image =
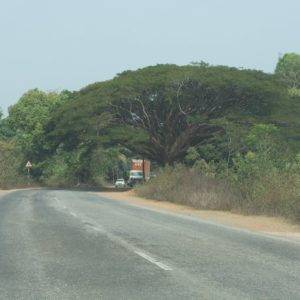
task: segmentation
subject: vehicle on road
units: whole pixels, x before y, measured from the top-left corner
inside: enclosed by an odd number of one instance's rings
[[[150,166],[151,164],[149,160],[141,159],[132,159],[131,166],[131,168],[129,176],[129,180],[128,182],[129,186],[133,186],[136,184],[141,183],[144,181],[148,181],[150,178]]]
[[[117,179],[115,183],[115,188],[125,188],[126,187],[126,183],[124,179]]]

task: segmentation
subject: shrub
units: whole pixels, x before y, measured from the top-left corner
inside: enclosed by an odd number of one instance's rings
[[[292,162],[284,161],[277,162],[276,159],[269,156],[265,153],[256,152],[258,153],[249,152],[245,157],[240,156],[234,160],[234,169],[230,170],[230,175],[228,178],[232,186],[239,190],[240,194],[238,205],[235,208],[243,212],[248,213],[275,215],[279,215],[290,218],[296,219],[300,219],[300,165],[295,161]]]
[[[248,152],[244,154],[238,153],[233,157],[230,165],[224,160],[217,163],[207,163],[203,159],[197,160],[192,168],[180,165],[163,169],[155,179],[137,189],[138,194],[142,196],[184,204],[198,208],[209,209],[232,210],[248,214],[265,214],[275,216],[282,216],[293,220],[300,221],[300,153],[295,157],[291,158],[284,147],[276,141],[278,134],[277,128],[272,125],[259,124],[252,127],[245,139]],[[189,163],[195,155],[193,148],[187,157]]]
[[[235,161],[234,168],[222,173],[215,173],[214,168],[204,163],[198,163],[193,169],[182,165],[178,165],[173,168],[167,167],[159,172],[158,176],[152,179],[144,185],[137,187],[137,194],[143,197],[182,204],[201,209],[224,210],[232,210],[247,214],[264,214],[274,216],[282,216],[293,220],[300,221],[300,164],[295,162],[293,163],[286,163],[285,169],[280,169],[274,166],[271,161],[266,161],[256,155],[250,153],[244,158],[240,158]]]
[[[279,215],[294,219],[300,219],[300,165],[297,157],[291,158],[287,155],[287,151],[276,140],[278,135],[278,131],[276,127],[272,125],[257,124],[253,127],[246,139],[248,148],[250,149],[246,155],[237,155],[233,160],[233,165],[228,174],[227,179],[233,187],[239,191],[240,195],[238,204],[235,208],[246,213],[252,213],[274,215]]]
[[[77,181],[75,172],[74,168],[76,165],[73,166],[73,169],[71,166],[74,160],[74,155],[61,151],[54,156],[48,161],[47,161],[40,166],[41,169],[44,169],[43,174],[41,177],[41,181],[48,186],[53,187],[71,187],[76,185]]]
[[[137,188],[137,193],[142,196],[164,201],[169,200],[169,201],[203,209],[214,209],[227,210],[231,209],[231,204],[235,196],[228,186],[223,180],[219,180],[212,177],[205,176],[198,168],[189,168],[182,165],[178,165],[173,168],[171,167],[167,167],[160,172],[156,178],[151,179],[148,183]]]
[[[19,169],[22,164],[22,158],[20,154],[17,150],[13,142],[5,142],[1,141],[0,144],[0,188],[9,188],[14,187],[23,186],[27,184],[27,180],[25,176],[25,167],[24,170],[24,175],[20,175]]]

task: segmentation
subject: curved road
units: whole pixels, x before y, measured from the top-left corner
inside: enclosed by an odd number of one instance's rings
[[[161,212],[128,204],[124,202],[106,199],[87,192],[82,192],[47,190],[25,190],[11,193],[0,198],[0,299],[7,299],[300,299],[300,244],[231,228],[172,213]]]

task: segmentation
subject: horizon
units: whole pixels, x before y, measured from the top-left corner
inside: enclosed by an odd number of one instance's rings
[[[78,90],[92,83],[111,79],[124,70],[134,70],[152,65],[167,63],[181,65],[186,65],[194,61],[204,61],[212,65],[223,65],[240,68],[261,70],[267,73],[272,73],[280,55],[289,52],[300,52],[300,43],[295,39],[300,23],[298,16],[300,3],[295,0],[273,2],[269,0],[263,2],[255,0],[250,3],[241,3],[237,0],[230,0],[223,4],[221,0],[205,1],[200,2],[195,0],[186,1],[180,0],[175,1],[167,0],[162,4],[158,0],[141,4],[139,0],[129,0],[125,3],[115,0],[111,2],[91,0],[85,2],[66,0],[62,3],[56,0],[43,4],[36,0],[13,0],[4,2],[0,15],[0,30],[4,45],[1,50],[0,62],[2,66],[0,76],[0,106],[7,115],[7,108],[15,103],[26,91],[36,88],[46,91]]]

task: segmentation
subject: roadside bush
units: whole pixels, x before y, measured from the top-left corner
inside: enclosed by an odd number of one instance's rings
[[[117,149],[107,149],[97,148],[92,151],[92,154],[89,153],[89,148],[84,146],[71,152],[58,149],[57,153],[46,162],[42,162],[39,168],[43,170],[41,179],[47,186],[56,187],[62,187],[87,186],[100,188],[106,186],[107,182],[111,180],[110,176],[116,179],[119,170],[126,170],[126,158],[123,157]]]
[[[279,215],[293,219],[300,220],[300,165],[297,157],[289,157],[287,150],[277,140],[278,130],[275,126],[271,125],[258,124],[253,127],[246,139],[248,148],[250,149],[246,155],[237,155],[233,160],[233,166],[230,171],[227,179],[240,193],[239,202],[235,208],[247,213],[265,214],[272,215]]]
[[[40,166],[41,169],[44,169],[43,174],[41,177],[41,181],[47,186],[52,187],[71,187],[75,186],[78,181],[76,177],[75,169],[77,164],[71,165],[74,163],[75,159],[74,155],[64,152],[60,152],[56,154],[58,155],[52,157],[51,160],[47,161]]]
[[[93,185],[100,187],[108,186],[108,182],[113,182],[119,177],[123,178],[125,173],[128,168],[127,163],[127,159],[125,155],[121,154],[118,148],[110,148],[106,149],[99,147],[94,150],[91,156],[90,165],[90,179]]]
[[[136,188],[137,194],[143,197],[182,204],[200,209],[223,210],[228,210],[235,211],[246,214],[264,214],[274,216],[282,216],[300,222],[300,166],[297,162],[291,163],[287,163],[284,170],[275,167],[269,162],[262,162],[261,157],[255,157],[248,153],[247,157],[236,160],[234,168],[224,173],[214,173],[214,168],[209,169],[209,164],[204,167],[199,164],[192,169],[182,165],[178,165],[174,168],[168,167],[160,171],[157,177],[152,179],[147,183]]]
[[[27,180],[25,176],[20,175],[19,169],[22,163],[22,159],[15,146],[14,142],[6,142],[0,141],[0,188],[7,188],[18,187],[23,186],[27,184]],[[24,168],[24,175],[26,170]]]
[[[231,204],[235,196],[225,181],[206,176],[199,168],[189,168],[182,165],[178,165],[173,168],[171,167],[167,167],[160,172],[157,177],[152,179],[146,184],[138,187],[137,190],[138,195],[145,197],[166,201],[167,200],[172,202],[186,205],[197,208],[219,210],[227,210],[231,209]]]
[[[93,176],[92,180],[92,184],[94,187],[101,188],[105,187],[109,184],[108,183],[104,176],[98,175],[100,176]]]
[[[230,166],[225,160],[217,163],[207,163],[202,159],[198,159],[191,168],[181,165],[164,168],[156,177],[146,184],[137,188],[137,193],[142,196],[159,200],[166,200],[187,205],[197,208],[208,209],[231,210],[247,214],[264,214],[274,216],[282,216],[300,222],[300,154],[293,158],[280,143],[276,142],[278,131],[276,127],[272,125],[257,124],[253,127],[245,138],[247,153],[238,153],[232,158]]]
[[[230,170],[230,174],[228,178],[232,186],[240,192],[239,201],[234,208],[246,213],[264,214],[273,215],[279,215],[300,221],[300,166],[296,160],[289,162],[287,161],[279,163],[264,153],[256,153],[250,152],[244,157],[239,157],[235,160],[234,169]]]

